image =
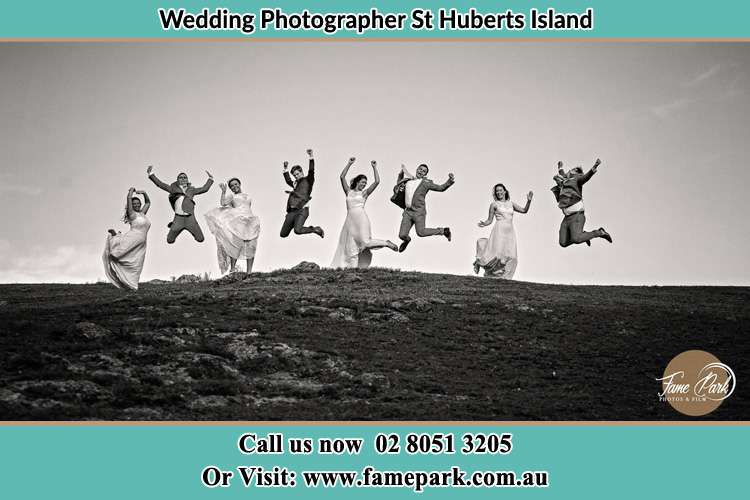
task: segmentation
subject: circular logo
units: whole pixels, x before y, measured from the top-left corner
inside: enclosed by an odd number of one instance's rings
[[[700,416],[705,415],[716,409],[726,399],[734,392],[736,381],[734,373],[730,367],[720,362],[718,358],[707,352],[699,350],[690,350],[682,353],[673,358],[667,366],[662,377],[655,380],[662,382],[662,390],[658,394],[661,401],[666,401],[676,410],[686,415],[693,416]]]

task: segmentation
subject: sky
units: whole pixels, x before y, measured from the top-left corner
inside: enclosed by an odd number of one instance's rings
[[[451,226],[454,238],[416,238],[402,255],[383,249],[375,252],[372,265],[433,273],[472,274],[476,238],[488,236],[492,228],[478,228],[477,221],[486,218],[493,184],[503,182],[519,205],[530,190],[535,194],[529,213],[515,215],[519,260],[515,279],[546,283],[656,285],[750,285],[748,206],[744,195],[749,182],[750,80],[750,44],[739,43],[395,42],[229,42],[0,44],[0,225],[0,282],[94,282],[105,279],[101,257],[107,229],[128,230],[120,220],[129,186],[148,190],[152,200],[147,256],[141,280],[207,272],[219,276],[215,244],[202,215],[219,203],[219,185],[197,198],[197,215],[207,237],[200,245],[184,232],[173,246],[166,243],[167,224],[173,216],[165,194],[145,177],[151,163],[160,179],[170,182],[183,170],[200,186],[209,170],[218,182],[239,176],[262,223],[254,270],[266,271],[293,266],[304,260],[329,265],[347,210],[338,177],[349,156],[358,158],[349,175],[370,174],[370,160],[378,160],[383,182],[366,203],[374,237],[397,241],[401,211],[388,200],[400,165],[429,164],[430,178],[441,184],[452,171],[457,181],[448,191],[427,195],[428,226]],[[599,157],[603,164],[584,190],[588,228],[606,227],[615,241],[561,248],[557,242],[561,214],[550,191],[557,161],[588,168]],[[308,222],[326,229],[324,240],[313,235],[278,237],[287,197],[281,172],[283,161],[306,166],[306,148],[315,149],[317,173]]]

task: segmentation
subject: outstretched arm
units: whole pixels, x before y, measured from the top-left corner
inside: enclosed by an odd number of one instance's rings
[[[589,181],[593,175],[597,172],[598,168],[601,163],[601,159],[597,159],[591,169],[586,173],[579,178],[579,184],[582,185]]]
[[[153,172],[153,166],[148,166],[147,170],[147,174],[150,180],[158,187],[165,191],[170,192],[170,186],[158,179],[156,175]]]
[[[369,196],[376,189],[380,182],[379,173],[377,169],[377,165],[375,160],[371,161],[371,165],[373,169],[373,173],[374,181],[367,189],[364,196]]]
[[[208,191],[212,185],[214,181],[212,174],[210,172],[206,171],[208,178],[205,184],[201,187],[196,189],[194,195],[202,194]]]
[[[137,190],[136,189],[135,194],[140,194],[143,196],[144,200],[144,204],[140,212],[146,215],[150,207],[150,199],[148,195],[145,191],[141,190]]]
[[[513,203],[513,207],[516,212],[523,213],[527,213],[530,207],[531,201],[533,197],[533,192],[529,191],[527,195],[527,201],[525,206],[523,207],[518,206],[516,203]]]
[[[340,180],[342,188],[347,195],[350,189],[347,182],[346,177],[350,168],[355,161],[355,157],[351,157],[348,161],[346,165],[340,175]]]
[[[479,227],[484,227],[490,225],[492,222],[495,210],[495,204],[491,202],[490,208],[489,206],[488,216],[486,220],[479,221],[478,224]]]
[[[429,188],[430,190],[439,191],[445,191],[455,183],[455,178],[453,173],[450,173],[448,179],[444,184],[438,185],[434,183],[430,183]]]

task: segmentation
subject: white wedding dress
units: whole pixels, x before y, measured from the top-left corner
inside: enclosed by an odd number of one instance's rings
[[[230,258],[237,260],[254,258],[257,247],[257,241],[260,230],[260,219],[252,213],[252,201],[249,195],[245,193],[235,194],[228,189],[221,197],[221,206],[209,211],[205,216],[209,230],[215,236],[217,244],[217,259],[222,274],[228,271],[231,265]]]
[[[103,256],[104,269],[107,277],[116,287],[134,290],[138,289],[140,276],[143,268],[146,252],[147,234],[151,224],[148,218],[140,212],[136,212],[130,222],[130,230],[125,233],[119,233],[115,235],[108,235],[105,245]]]
[[[512,279],[518,263],[516,237],[513,222],[514,207],[510,200],[493,202],[494,208],[495,222],[489,238],[481,238],[477,241],[476,250],[476,263],[485,270],[483,275],[508,279]]]
[[[390,246],[386,240],[372,239],[370,221],[365,210],[366,197],[363,192],[352,189],[346,195],[347,216],[340,234],[338,245],[331,264],[331,268],[368,268],[372,258],[371,250]]]

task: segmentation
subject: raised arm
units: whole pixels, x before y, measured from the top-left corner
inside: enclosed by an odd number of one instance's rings
[[[488,215],[487,219],[478,222],[478,226],[480,227],[484,227],[490,225],[494,216],[495,210],[495,204],[491,203],[489,208]]]
[[[598,168],[601,163],[601,159],[597,159],[591,169],[586,173],[582,175],[579,179],[579,185],[582,185],[589,181],[593,175],[597,172]]]
[[[306,151],[309,157],[309,162],[307,178],[311,188],[314,183],[315,177],[315,170],[315,164],[313,156],[313,149],[309,149]]]
[[[135,217],[135,213],[133,209],[132,203],[132,199],[135,192],[135,188],[131,187],[128,192],[126,202],[126,211],[128,219],[131,220]]]
[[[348,195],[350,189],[347,182],[346,177],[350,168],[355,161],[355,157],[351,157],[342,171],[340,175],[340,180],[343,191]]]
[[[219,186],[221,190],[220,204],[222,207],[231,206],[233,199],[233,194],[231,190],[227,190],[227,183],[220,183]]]
[[[404,180],[406,180],[406,181],[415,179],[414,175],[410,173],[404,164],[402,164],[401,167],[401,172],[403,176]]]
[[[564,177],[565,175],[565,174],[562,161],[558,161],[557,165],[558,173],[559,176]]]
[[[523,213],[527,213],[530,207],[531,201],[533,197],[533,192],[529,191],[527,195],[527,201],[524,207],[520,207],[515,203],[513,203],[513,207],[516,212]]]
[[[194,195],[202,194],[208,191],[212,185],[214,181],[212,174],[210,172],[206,171],[208,178],[206,182],[202,187],[195,189]]]
[[[170,192],[170,186],[158,179],[156,175],[153,172],[153,166],[148,166],[147,170],[147,174],[149,178],[156,186],[165,191]]]
[[[286,184],[293,188],[294,184],[288,170],[288,161],[284,161],[283,164],[283,176],[285,180]]]
[[[365,196],[369,196],[376,189],[380,182],[380,178],[379,173],[377,169],[377,164],[374,159],[371,164],[373,171],[374,182],[368,187],[365,193]]]
[[[455,183],[455,178],[453,173],[450,173],[448,179],[444,184],[438,185],[432,182],[429,184],[428,189],[436,191],[445,191]]]
[[[137,190],[136,189],[135,194],[140,194],[143,196],[144,202],[143,206],[141,209],[141,213],[145,215],[148,211],[150,207],[150,199],[146,191],[141,190]]]

